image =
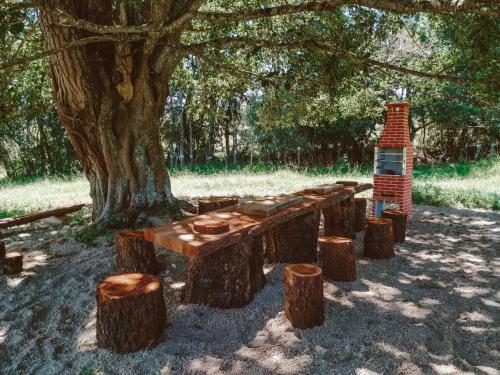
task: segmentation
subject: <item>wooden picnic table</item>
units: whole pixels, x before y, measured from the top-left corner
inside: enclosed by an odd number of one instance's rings
[[[351,198],[357,193],[371,188],[372,184],[360,184],[322,195],[299,192],[293,194],[304,198],[303,203],[283,209],[269,216],[260,216],[243,214],[236,211],[237,206],[228,207],[169,224],[145,230],[145,239],[170,250],[175,251],[189,258],[184,303],[197,303],[226,308],[243,306],[249,303],[253,297],[265,284],[263,272],[264,256],[263,235],[266,235],[268,247],[275,246],[275,254],[280,254],[278,261],[289,261],[314,255],[314,259],[307,259],[314,262],[318,234],[320,210],[336,205]],[[229,225],[229,231],[217,234],[204,234],[194,230],[194,223],[201,220],[225,220]],[[305,244],[307,250],[302,250]]]

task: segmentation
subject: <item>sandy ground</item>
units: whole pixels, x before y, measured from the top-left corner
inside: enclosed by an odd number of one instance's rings
[[[152,350],[122,356],[95,347],[95,289],[97,282],[114,271],[114,253],[112,235],[99,239],[99,247],[88,249],[72,240],[62,243],[54,242],[65,237],[65,228],[37,224],[10,230],[7,241],[9,250],[20,249],[25,255],[25,269],[19,277],[0,276],[0,374],[293,374],[500,374],[500,257],[500,215],[494,212],[417,206],[405,245],[397,246],[395,258],[386,262],[358,258],[358,281],[351,283],[325,283],[326,320],[323,326],[307,330],[293,329],[283,314],[283,266],[266,266],[268,283],[250,305],[242,309],[222,310],[196,305],[182,306],[178,302],[185,264],[182,258],[159,248],[158,255],[164,269],[162,275],[171,325],[165,330],[163,342]],[[362,251],[362,235],[358,235],[356,245],[358,253]]]

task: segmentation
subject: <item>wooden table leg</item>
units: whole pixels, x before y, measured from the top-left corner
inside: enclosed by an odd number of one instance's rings
[[[355,234],[354,230],[355,214],[355,205],[353,195],[350,198],[343,201],[330,207],[325,208],[322,210],[324,218],[324,236],[338,236],[354,238]]]
[[[317,259],[317,246],[319,227],[320,215],[320,211],[317,210],[310,213],[303,215],[277,226],[271,230],[271,234],[275,253],[279,262],[286,263],[302,263],[315,262]]]
[[[204,304],[212,307],[225,308],[238,308],[247,305],[258,291],[262,289],[265,283],[265,277],[263,271],[264,258],[262,236],[260,235],[253,238],[245,239],[234,245],[224,248],[202,257],[190,259],[187,272],[186,288],[184,292],[184,303]]]

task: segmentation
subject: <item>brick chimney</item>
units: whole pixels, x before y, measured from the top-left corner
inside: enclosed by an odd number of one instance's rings
[[[375,146],[374,180],[372,215],[380,217],[382,210],[386,208],[397,208],[407,213],[409,219],[412,214],[412,181],[413,159],[413,146],[410,141],[408,121],[408,103],[386,103],[387,110],[386,123],[381,137],[379,143]]]

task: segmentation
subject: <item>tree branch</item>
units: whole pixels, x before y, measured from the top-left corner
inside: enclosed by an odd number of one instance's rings
[[[62,52],[66,50],[77,48],[84,46],[88,44],[104,42],[124,42],[123,38],[108,36],[93,36],[91,37],[84,38],[65,44],[63,47],[51,49],[28,56],[8,61],[0,65],[0,70],[5,70],[19,65],[23,65],[33,61],[37,60]],[[136,36],[134,39],[134,41],[142,40],[143,38]],[[132,40],[128,38],[124,41],[129,42]]]
[[[439,1],[435,0],[426,1],[422,0],[329,0],[325,1],[314,1],[301,4],[290,4],[251,10],[240,10],[232,12],[197,12],[195,19],[206,21],[211,23],[233,21],[240,21],[309,12],[327,11],[332,12],[343,6],[352,6],[356,5],[386,11],[397,13],[411,14],[423,12],[428,13],[442,14],[451,13],[464,13],[477,14],[496,17],[500,16],[500,10],[498,6],[498,2],[494,0],[474,1],[476,0],[464,0],[460,1],[452,0],[443,0]]]
[[[283,42],[276,42],[265,40],[254,40],[247,38],[221,38],[215,40],[183,46],[184,48],[194,54],[199,55],[205,48],[221,48],[229,46],[250,47],[258,47],[270,49],[288,49],[292,50],[301,49],[307,49],[316,50],[333,53],[339,57],[344,57],[374,67],[398,72],[423,78],[429,78],[449,81],[461,84],[472,83],[491,83],[491,81],[471,78],[463,78],[455,76],[450,76],[438,73],[420,71],[383,62],[349,52],[340,50],[332,41],[326,40],[325,41],[311,40]]]

